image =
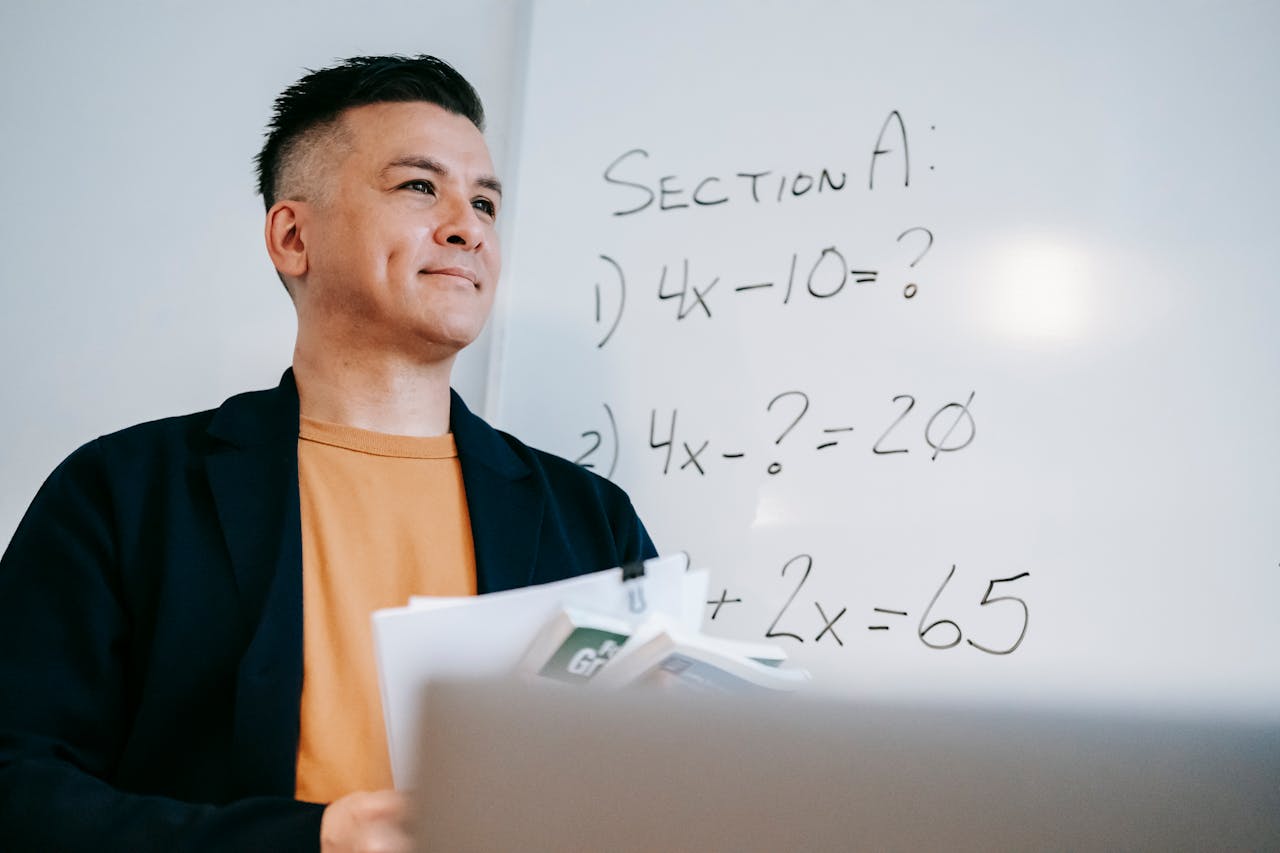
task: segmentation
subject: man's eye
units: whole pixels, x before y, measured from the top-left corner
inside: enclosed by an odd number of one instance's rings
[[[473,207],[481,211],[491,218],[496,218],[497,209],[493,202],[488,199],[482,197],[472,200]]]
[[[428,181],[419,179],[410,181],[402,185],[402,188],[410,189],[425,194],[434,194],[434,186]]]

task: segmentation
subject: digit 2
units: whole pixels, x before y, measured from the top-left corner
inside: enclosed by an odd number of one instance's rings
[[[800,554],[788,561],[782,568],[782,574],[784,578],[788,568],[797,561],[804,560],[806,564],[805,570],[799,582],[765,634],[765,638],[790,637],[802,643],[805,641],[798,635],[787,631],[778,632],[774,630],[784,614],[793,602],[808,577],[813,565],[813,560],[811,556],[806,554]]]

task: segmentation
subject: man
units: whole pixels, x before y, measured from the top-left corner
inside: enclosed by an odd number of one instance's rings
[[[212,411],[140,425],[90,442],[67,459],[43,485],[0,562],[0,848],[48,850],[403,849],[404,802],[391,788],[369,633],[369,611],[420,594],[467,594],[545,582],[654,555],[653,546],[624,493],[601,478],[496,431],[468,411],[448,386],[455,355],[478,335],[492,306],[500,265],[496,224],[502,196],[482,134],[483,108],[467,81],[435,58],[361,57],[306,76],[281,96],[259,162],[267,250],[298,312],[294,361],[276,389],[237,395]]]

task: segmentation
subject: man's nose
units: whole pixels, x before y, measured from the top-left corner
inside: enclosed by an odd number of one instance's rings
[[[469,199],[455,199],[444,202],[436,207],[441,215],[441,219],[435,231],[435,239],[439,243],[463,247],[473,250],[480,248],[485,237],[485,229]]]

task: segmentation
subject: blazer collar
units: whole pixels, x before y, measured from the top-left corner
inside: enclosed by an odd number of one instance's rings
[[[299,399],[292,368],[284,372],[277,388],[239,394],[228,399],[216,410],[208,428],[209,434],[216,439],[240,448],[247,448],[269,443],[297,439],[299,422]]]
[[[284,440],[294,441],[297,437],[300,415],[299,397],[292,368],[285,370],[276,389],[244,393],[229,398],[215,413],[208,428],[209,435],[241,449]],[[512,449],[503,435],[470,411],[458,394],[450,389],[450,426],[464,464],[482,465],[505,480],[517,480],[531,474],[530,469]]]

